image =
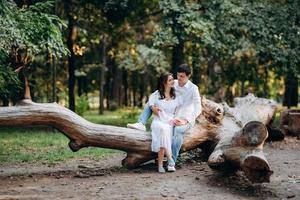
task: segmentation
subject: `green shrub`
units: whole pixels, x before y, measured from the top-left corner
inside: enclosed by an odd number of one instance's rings
[[[76,98],[76,107],[75,109],[77,114],[81,115],[82,116],[89,108],[88,98],[84,95],[80,95],[82,96]]]
[[[121,118],[124,120],[136,121],[140,113],[140,110],[138,108],[134,107],[135,108],[124,109],[120,110]]]
[[[112,111],[116,111],[118,108],[119,107],[117,102],[115,101],[110,101],[109,106],[109,110]]]

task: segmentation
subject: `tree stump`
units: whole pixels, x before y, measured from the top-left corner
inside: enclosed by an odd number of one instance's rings
[[[300,136],[300,110],[294,109],[289,109],[291,110],[286,110],[281,112],[280,121],[280,128],[283,132],[283,133],[287,135]]]

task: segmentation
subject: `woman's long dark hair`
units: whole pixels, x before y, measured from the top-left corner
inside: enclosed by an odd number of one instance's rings
[[[170,76],[174,76],[170,73],[166,73],[166,74],[161,75],[158,80],[157,89],[160,95],[160,98],[158,99],[165,99],[165,85],[163,84],[166,84],[168,80],[169,75]],[[175,94],[175,90],[173,86],[170,91],[170,95],[174,100],[176,96]]]

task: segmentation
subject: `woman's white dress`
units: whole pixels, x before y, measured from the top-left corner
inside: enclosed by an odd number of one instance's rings
[[[149,106],[157,105],[158,107],[161,111],[159,111],[159,116],[154,115],[154,118],[152,122],[151,127],[152,142],[151,147],[153,152],[158,152],[162,146],[163,147],[165,148],[169,151],[170,155],[172,153],[171,148],[172,137],[173,129],[174,125],[170,124],[170,120],[174,119],[175,114],[176,110],[182,103],[182,102],[181,98],[176,96],[176,97],[177,98],[168,100],[164,99],[158,99],[160,98],[159,91],[154,91],[156,92],[152,93],[149,99]]]

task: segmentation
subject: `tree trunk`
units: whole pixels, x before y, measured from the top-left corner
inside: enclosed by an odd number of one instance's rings
[[[264,68],[264,80],[263,87],[264,91],[263,92],[264,98],[268,98],[269,96],[268,81],[269,77],[268,79],[268,70],[269,72],[268,67],[268,65],[265,65]]]
[[[25,75],[24,80],[25,88],[24,99],[30,99],[31,101],[32,97],[31,99],[30,87],[29,82],[27,77]]]
[[[220,87],[218,84],[217,77],[217,76],[215,72],[215,65],[217,64],[218,60],[219,59],[214,56],[208,60],[207,70],[208,82],[208,93],[211,94],[215,95]]]
[[[245,94],[245,82],[244,78],[242,78],[241,83],[241,96],[244,96]]]
[[[105,90],[104,88],[104,95],[106,98],[106,109],[109,109],[110,105],[110,89],[111,91],[110,84],[110,73],[106,73],[105,79],[106,79],[104,86]]]
[[[197,45],[193,45],[192,48],[192,62],[193,74],[192,79],[194,84],[198,86],[200,84],[201,80],[200,66],[199,51],[196,46]]]
[[[9,106],[9,99],[5,97],[1,98],[3,104],[2,105],[2,106],[6,107],[4,106]]]
[[[298,80],[296,76],[294,74],[288,73],[285,78],[284,85],[285,83],[285,88],[283,101],[283,105],[288,107],[288,109],[292,106],[293,106],[297,107],[298,101]]]
[[[77,79],[77,93],[79,97],[83,94],[83,76],[78,76]]]
[[[59,62],[56,63],[56,59],[52,56],[51,55],[52,67],[52,74],[51,72],[52,76],[52,102],[57,102],[57,90],[56,86],[57,74],[57,68],[56,64]],[[57,15],[58,3],[59,2],[55,1],[54,10],[54,14]]]
[[[104,110],[104,85],[105,73],[107,62],[106,52],[107,44],[106,42],[107,38],[104,34],[101,39],[100,48],[101,56],[101,60],[102,66],[100,68],[99,86],[99,114],[103,114]]]
[[[177,69],[179,66],[180,65],[184,63],[184,52],[183,54],[184,48],[184,41],[179,37],[181,36],[177,37],[179,42],[176,46],[173,47],[172,54],[172,72],[175,78],[177,74]]]
[[[110,105],[109,109],[113,110],[117,109],[120,105],[121,104],[120,99],[121,99],[120,94],[121,96],[121,90],[122,84],[119,83],[122,83],[122,70],[116,65],[116,61],[115,60],[111,60],[111,82],[110,99]]]
[[[72,4],[72,0],[69,0],[65,1],[65,9],[67,14],[68,20],[68,28],[67,45],[70,52],[71,53],[68,59],[68,69],[69,79],[68,86],[69,102],[69,106],[70,110],[75,111],[75,96],[74,92],[75,84],[75,54],[73,48],[77,35],[77,31],[75,27],[75,21],[72,11],[73,13]]]
[[[145,95],[146,90],[145,85],[147,85],[148,81],[147,71],[144,75],[143,73],[140,77],[139,90],[138,106],[141,107],[143,106],[143,99]]]
[[[137,73],[139,72],[134,71],[132,74],[131,80],[132,90],[132,104],[134,107],[137,106],[137,88],[140,83],[139,82],[139,78],[137,77],[141,76]]]
[[[210,141],[213,146],[216,146],[208,161],[209,166],[216,168],[220,168],[220,166],[228,165],[240,168],[244,171],[246,176],[253,182],[268,182],[272,172],[269,167],[268,163],[262,152],[264,142],[268,134],[264,124],[270,123],[270,116],[274,116],[276,107],[274,102],[264,99],[259,99],[249,94],[247,97],[236,99],[236,107],[231,108],[225,105],[218,104],[204,98],[202,101],[203,113],[197,119],[195,126],[190,129],[185,133],[184,141],[181,151],[187,151],[196,148],[205,142]],[[87,121],[69,110],[56,104],[40,104],[34,103],[29,100],[24,100],[17,106],[0,108],[0,126],[21,126],[44,125],[52,126],[59,130],[70,139],[69,146],[74,152],[84,147],[90,146],[117,149],[127,152],[127,156],[122,162],[123,166],[133,168],[156,157],[156,155],[151,150],[151,137],[149,133],[137,130],[119,127],[95,124]]]
[[[128,72],[125,70],[123,70],[123,77],[124,93],[124,101],[123,99],[124,104],[126,107],[129,106],[128,101],[129,98],[128,93]]]
[[[57,97],[56,90],[57,92],[56,86],[56,82],[57,76],[56,78],[57,72],[57,71],[55,59],[52,59],[52,102],[57,102]]]

